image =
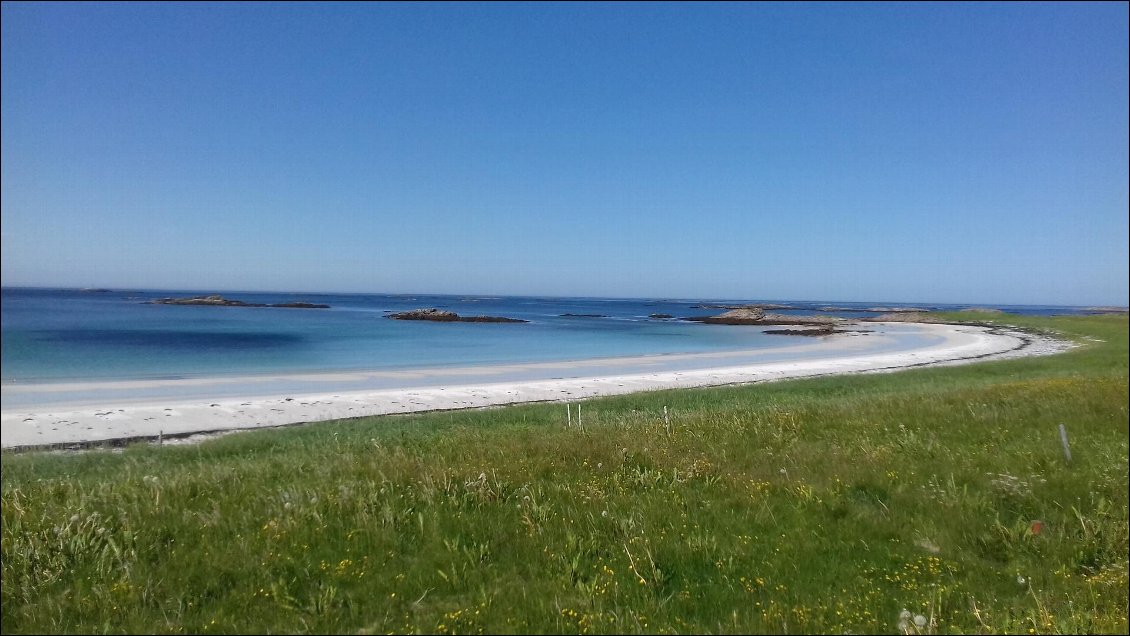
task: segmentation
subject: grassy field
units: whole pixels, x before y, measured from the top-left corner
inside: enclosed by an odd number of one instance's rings
[[[190,447],[135,445],[118,452],[2,454],[2,632],[697,633],[1125,633],[1128,625],[1128,325],[1126,316],[1034,318],[979,316],[1030,328],[1055,330],[1084,345],[1061,355],[971,365],[722,388],[658,392],[584,401],[583,428],[565,426],[565,406],[552,404],[363,419],[233,435]],[[1063,423],[1070,436],[1071,463],[1066,462],[1057,427]]]

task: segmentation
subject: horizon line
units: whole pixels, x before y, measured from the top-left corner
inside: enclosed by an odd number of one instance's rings
[[[1098,308],[1130,309],[1127,305],[1109,304],[1079,304],[1013,303],[906,301],[882,300],[788,299],[726,297],[629,296],[567,295],[507,293],[503,294],[493,293],[487,294],[420,291],[416,292],[300,291],[269,289],[210,288],[206,289],[141,287],[61,286],[31,285],[0,285],[0,289],[7,290],[30,289],[37,290],[86,291],[102,290],[106,293],[147,292],[182,292],[189,293],[210,292],[264,294],[389,296],[438,296],[484,298],[530,298],[669,301],[674,302],[715,302],[728,301],[752,303],[768,302],[791,303],[840,303],[863,304],[920,305],[975,307],[984,305],[996,308],[1005,307],[1058,307],[1079,309]]]

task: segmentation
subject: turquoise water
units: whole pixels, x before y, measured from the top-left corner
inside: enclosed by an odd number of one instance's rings
[[[764,335],[759,328],[730,327],[648,318],[656,313],[685,317],[720,313],[721,309],[696,307],[705,303],[734,304],[759,300],[626,299],[258,293],[225,292],[223,296],[259,304],[305,301],[332,305],[328,310],[154,305],[145,301],[168,296],[186,297],[213,291],[93,291],[7,288],[2,290],[2,377],[5,384],[91,380],[157,379],[357,370],[387,370],[754,349],[780,345],[782,336]],[[444,323],[388,320],[385,312],[429,307],[445,308],[463,315],[496,315],[530,320],[526,324]],[[789,302],[797,309],[779,313],[806,313],[827,305],[862,308],[896,303]],[[1082,310],[1065,307],[1006,307],[1022,313],[1077,313]],[[841,310],[832,314],[853,317],[874,314]],[[954,309],[962,306],[932,305],[932,309]],[[565,316],[561,314],[597,314],[602,317]]]

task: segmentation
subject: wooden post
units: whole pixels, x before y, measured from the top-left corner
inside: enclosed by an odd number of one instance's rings
[[[1064,453],[1065,459],[1067,463],[1071,463],[1071,454],[1069,446],[1068,437],[1065,425],[1062,422],[1059,426],[1059,431]]]
[[[668,412],[668,408],[664,404],[663,411],[665,426],[668,435],[671,435],[671,430]]]
[[[159,445],[163,445],[163,429],[159,431],[158,439],[158,443]]]
[[[567,413],[567,428],[571,428],[572,424],[571,412],[571,408],[570,404],[566,401]]]
[[[578,427],[582,432],[584,431],[582,422],[581,417],[581,406],[582,405],[578,404],[577,413],[577,417]]]

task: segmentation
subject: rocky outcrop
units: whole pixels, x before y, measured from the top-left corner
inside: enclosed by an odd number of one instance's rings
[[[292,302],[275,304],[251,303],[233,299],[227,299],[219,295],[211,295],[186,298],[162,298],[149,301],[145,304],[188,305],[221,306],[230,307],[267,307],[290,308],[322,309],[331,307],[328,305],[303,302]]]
[[[654,313],[649,315],[649,318],[656,319],[670,319],[674,317],[673,315],[664,313]]]
[[[877,316],[861,319],[866,322],[897,322],[920,323],[936,323],[940,321],[926,314],[914,313],[889,313]]]
[[[703,304],[691,306],[694,309],[725,309],[729,310],[746,309],[779,310],[795,309],[792,306],[783,304],[765,303],[757,303],[755,304],[727,305],[721,304]]]
[[[1102,307],[1087,307],[1082,310],[1089,313],[1098,314],[1124,314],[1130,312],[1130,310],[1126,307],[1100,306]]]
[[[928,309],[915,307],[877,307],[863,308],[835,306],[827,306],[817,309],[817,311],[826,312],[854,312],[877,313],[917,313],[928,312]]]
[[[424,320],[440,322],[457,322],[460,316],[454,312],[432,308],[430,309],[422,309],[412,310],[404,312],[392,313],[386,317],[399,320]]]
[[[845,322],[842,318],[827,316],[786,315],[782,314],[768,313],[759,308],[751,307],[745,307],[731,310],[715,316],[695,317],[685,318],[685,320],[710,324],[737,325],[833,325]]]
[[[999,314],[1005,313],[1004,311],[996,308],[980,307],[968,307],[970,308],[961,309],[960,312],[976,313]]]
[[[762,324],[779,325],[833,325],[848,322],[846,319],[832,316],[785,315],[783,314],[765,314],[761,321]]]
[[[186,298],[162,298],[149,301],[150,304],[189,305],[230,306],[249,306],[249,304],[242,301],[227,299],[217,295]]]
[[[765,309],[758,307],[749,307],[730,310],[720,315],[721,318],[742,319],[762,320],[766,315]]]
[[[827,325],[813,328],[801,329],[777,329],[765,330],[763,333],[771,335],[816,336],[823,336],[841,333],[847,333],[846,331],[835,329],[833,325]]]
[[[759,321],[764,318],[765,314],[764,309],[753,307],[742,307],[729,310],[712,318],[721,321],[739,321],[744,322],[748,321],[753,322]]]
[[[440,322],[480,322],[503,323],[527,323],[527,320],[503,317],[485,316],[460,316],[454,312],[433,308],[428,309],[421,309],[392,313],[385,317],[397,320],[416,320]]]

